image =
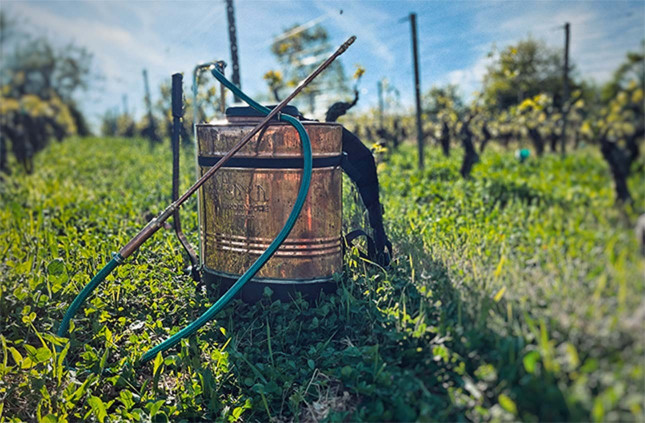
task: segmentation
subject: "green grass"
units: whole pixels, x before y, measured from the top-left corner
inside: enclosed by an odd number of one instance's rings
[[[507,152],[487,151],[467,182],[458,176],[460,153],[446,160],[435,150],[429,151],[425,173],[414,170],[415,154],[407,146],[379,166],[385,215],[397,258],[389,272],[366,264],[353,253],[346,257],[346,272],[336,295],[324,297],[312,306],[302,299],[288,304],[265,300],[253,306],[236,301],[190,339],[141,368],[134,364],[141,354],[200,315],[214,300],[180,271],[186,265],[172,230],[159,231],[127,264],[118,268],[87,302],[74,321],[70,346],[53,335],[69,303],[96,271],[155,214],[167,205],[170,189],[170,155],[165,145],[151,152],[144,141],[112,139],[73,139],[51,146],[37,157],[35,175],[16,174],[0,184],[0,412],[1,420],[229,420],[262,421],[361,420],[609,420],[643,420],[644,371],[645,263],[638,255],[632,226],[636,211],[614,208],[610,174],[598,152],[587,148],[565,157],[550,156],[520,164]],[[344,214],[348,229],[365,222],[354,191],[346,182]],[[196,213],[194,199],[183,213],[185,231],[196,242]],[[636,207],[642,212],[645,190],[642,173],[631,178]],[[194,177],[191,154],[184,152],[183,187]]]

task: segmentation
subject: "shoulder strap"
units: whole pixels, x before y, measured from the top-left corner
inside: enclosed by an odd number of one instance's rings
[[[359,138],[343,127],[342,136],[343,159],[341,163],[342,168],[357,186],[362,200],[368,212],[369,222],[374,234],[373,248],[370,248],[370,239],[364,231],[354,231],[347,235],[346,240],[349,242],[358,236],[365,235],[368,239],[368,251],[367,258],[383,266],[388,266],[391,259],[392,246],[385,233],[379,196],[379,185],[374,157],[371,151],[361,142]],[[360,232],[350,239],[349,236],[358,232]]]

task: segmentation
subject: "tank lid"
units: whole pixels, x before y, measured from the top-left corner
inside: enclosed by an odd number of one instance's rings
[[[248,107],[228,107],[226,110],[226,117],[264,117],[264,115],[252,108],[247,106]],[[281,111],[282,113],[290,115],[294,117],[302,116],[298,110],[295,106],[287,105]],[[275,105],[270,106],[266,106],[270,109],[274,109]]]

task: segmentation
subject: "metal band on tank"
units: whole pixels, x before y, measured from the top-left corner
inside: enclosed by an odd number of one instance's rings
[[[313,279],[280,279],[260,277],[254,277],[249,281],[253,282],[265,284],[288,285],[302,285],[320,283],[335,281],[333,275],[329,276],[325,276]],[[240,275],[223,272],[214,270],[204,265],[203,271],[212,275],[236,280]]]
[[[268,169],[302,169],[304,165],[303,159],[295,157],[293,158],[257,157],[250,158],[244,157],[231,157],[223,167],[226,168],[255,168],[259,169],[263,168]],[[319,168],[341,166],[342,155],[318,158],[313,158],[313,168]],[[199,166],[206,167],[211,167],[218,163],[221,157],[205,156],[199,156],[198,161]]]

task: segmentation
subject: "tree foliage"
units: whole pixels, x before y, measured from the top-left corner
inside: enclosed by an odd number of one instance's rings
[[[303,30],[297,23],[286,29],[283,34],[275,39],[271,46],[271,51],[281,67],[281,70],[270,70],[263,76],[269,86],[272,95],[276,101],[282,97],[284,92],[289,91],[295,87],[323,62],[331,52],[331,47],[327,30],[319,24]],[[336,60],[317,78],[303,90],[301,95],[306,101],[295,99],[296,104],[307,108],[309,112],[313,113],[320,107],[317,103],[322,99],[326,105],[330,105],[338,94],[344,94],[347,90],[347,78],[340,60]]]
[[[511,106],[519,104],[526,99],[534,97],[542,93],[547,93],[558,98],[555,100],[560,101],[559,94],[562,88],[562,61],[560,52],[547,47],[543,42],[529,38],[503,49],[488,68],[483,80],[483,93],[486,103],[490,106],[502,110],[506,109]]]
[[[133,115],[125,111],[121,113],[114,109],[108,109],[101,118],[101,132],[103,136],[129,137],[145,136],[150,127],[149,116],[146,114],[137,121]],[[173,124],[171,93],[171,83],[170,79],[161,83],[159,87],[159,98],[153,105],[153,117],[157,125],[156,132],[162,138],[170,138]],[[199,88],[197,98],[197,123],[210,121],[220,113],[221,101],[219,89],[214,81],[204,81],[198,77],[196,83],[206,85]],[[185,144],[189,144],[191,139],[194,111],[194,99],[185,90],[183,104],[183,113],[181,138]]]
[[[444,86],[434,86],[426,93],[422,96],[422,101],[424,113],[429,123],[425,125],[424,132],[424,136],[433,138],[440,144],[444,156],[449,157],[450,153],[450,140],[459,119],[458,116],[463,110],[463,101],[459,95],[457,85],[449,84]]]
[[[32,169],[32,161],[33,155],[44,148],[52,136],[60,141],[66,136],[78,133],[85,135],[89,132],[85,119],[75,103],[74,94],[87,88],[89,82],[92,56],[86,49],[72,45],[57,49],[48,39],[41,37],[34,38],[22,31],[15,20],[0,11],[0,30],[3,53],[3,59],[0,65],[2,87],[0,91],[0,171],[8,172],[7,151],[11,150],[16,159],[29,173]]]
[[[619,91],[599,113],[591,115],[583,124],[584,131],[599,142],[601,151],[610,168],[614,181],[617,203],[631,202],[632,198],[627,181],[636,166],[640,166],[642,171],[643,164],[638,164],[641,148],[645,134],[645,124],[644,95],[645,89],[643,78],[633,79],[623,88],[619,86]],[[633,64],[633,55],[629,55],[625,64]],[[604,89],[612,89],[616,87],[613,80]],[[643,55],[641,61],[639,65],[643,67]]]
[[[622,90],[624,90],[634,83],[642,87],[645,86],[645,68],[643,64],[645,59],[645,39],[642,43],[641,52],[628,52],[626,59],[614,72],[611,81],[603,86],[601,93],[601,101],[608,102],[615,98]]]

